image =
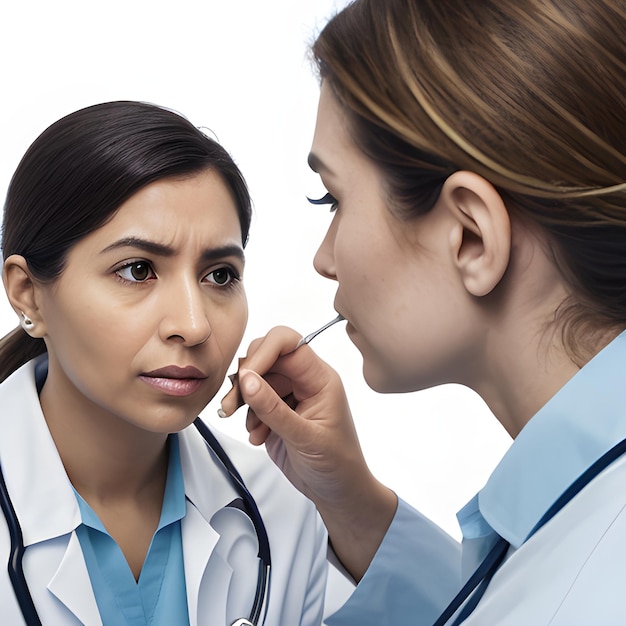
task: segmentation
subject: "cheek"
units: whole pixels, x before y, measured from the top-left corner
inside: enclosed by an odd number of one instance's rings
[[[221,347],[222,352],[230,363],[240,345],[246,328],[248,317],[248,312],[247,303],[244,297],[238,305],[230,308],[221,314],[218,321],[213,326],[213,332],[216,336]]]

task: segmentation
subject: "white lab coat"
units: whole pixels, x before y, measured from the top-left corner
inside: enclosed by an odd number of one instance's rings
[[[0,461],[7,486],[21,525],[26,548],[24,568],[30,591],[44,626],[100,625],[101,621],[78,539],[74,530],[80,522],[80,514],[74,493],[43,417],[35,387],[33,365],[31,361],[0,385]],[[258,568],[256,535],[249,518],[236,508],[226,507],[237,495],[193,425],[179,435],[181,461],[187,499],[187,513],[182,522],[182,537],[190,626],[222,626],[249,614],[256,586]],[[317,626],[321,625],[327,569],[325,531],[312,505],[292,487],[261,450],[255,450],[222,435],[217,435],[257,502],[268,532],[272,556],[270,599],[266,625],[271,626]],[[0,625],[17,626],[23,622],[5,565],[9,552],[9,535],[6,523],[0,514]]]
[[[474,612],[463,622],[463,626],[623,626],[626,622],[625,594],[626,590],[626,458],[621,458],[600,475],[558,514],[517,550],[511,549],[504,564],[499,568]],[[434,585],[429,576],[437,580],[444,568],[460,571],[460,553],[455,557],[446,538],[425,527],[423,517],[403,504],[401,523],[393,525],[386,540],[405,547],[393,553],[396,557],[382,565],[375,561],[370,570],[341,612],[328,621],[334,626],[397,626],[404,623],[414,626],[431,626],[435,618],[446,606],[447,600],[426,618],[419,610],[421,588]],[[441,557],[429,573],[425,564],[420,578],[419,569],[424,562],[433,563],[433,556],[440,548]],[[415,534],[421,532],[419,543]],[[456,589],[448,595],[453,598]]]
[[[463,626],[623,626],[626,622],[624,595],[626,591],[626,458],[621,458],[601,474],[535,535],[517,550],[511,550],[506,561],[497,572],[476,609]]]

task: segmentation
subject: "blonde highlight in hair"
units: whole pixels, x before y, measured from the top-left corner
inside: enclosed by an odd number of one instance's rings
[[[626,9],[624,3],[606,0],[485,0],[471,3],[461,0],[357,0],[329,21],[312,48],[322,79],[328,81],[345,110],[355,144],[379,166],[386,182],[393,212],[406,219],[425,213],[432,208],[444,179],[455,170],[466,169],[480,174],[498,189],[512,212],[545,229],[559,264],[586,311],[593,309],[601,322],[626,326],[626,109],[624,94],[626,90]]]

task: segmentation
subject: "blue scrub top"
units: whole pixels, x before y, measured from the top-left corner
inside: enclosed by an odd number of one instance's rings
[[[169,437],[169,460],[164,497],[160,520],[150,546],[138,581],[136,581],[121,550],[87,502],[76,492],[82,523],[76,530],[85,560],[102,621],[104,626],[183,626],[189,623],[181,534],[181,521],[186,511],[186,501],[177,434]]]

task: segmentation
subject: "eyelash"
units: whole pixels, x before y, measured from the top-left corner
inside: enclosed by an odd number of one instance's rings
[[[118,280],[125,284],[133,286],[138,286],[156,278],[156,274],[150,262],[142,260],[136,260],[127,263],[117,268],[114,272]],[[215,282],[208,283],[216,288],[225,290],[232,289],[242,280],[240,274],[231,267],[224,266],[215,269],[207,273],[203,278],[203,282],[206,277],[225,271],[229,274],[228,282],[223,284]],[[123,276],[121,272],[140,265],[145,265],[149,268],[150,276],[143,280],[130,279]]]
[[[331,205],[330,210],[331,213],[336,211],[338,208],[338,202],[330,192],[327,192],[322,198],[316,199],[312,199],[307,197],[308,202],[315,205]]]

